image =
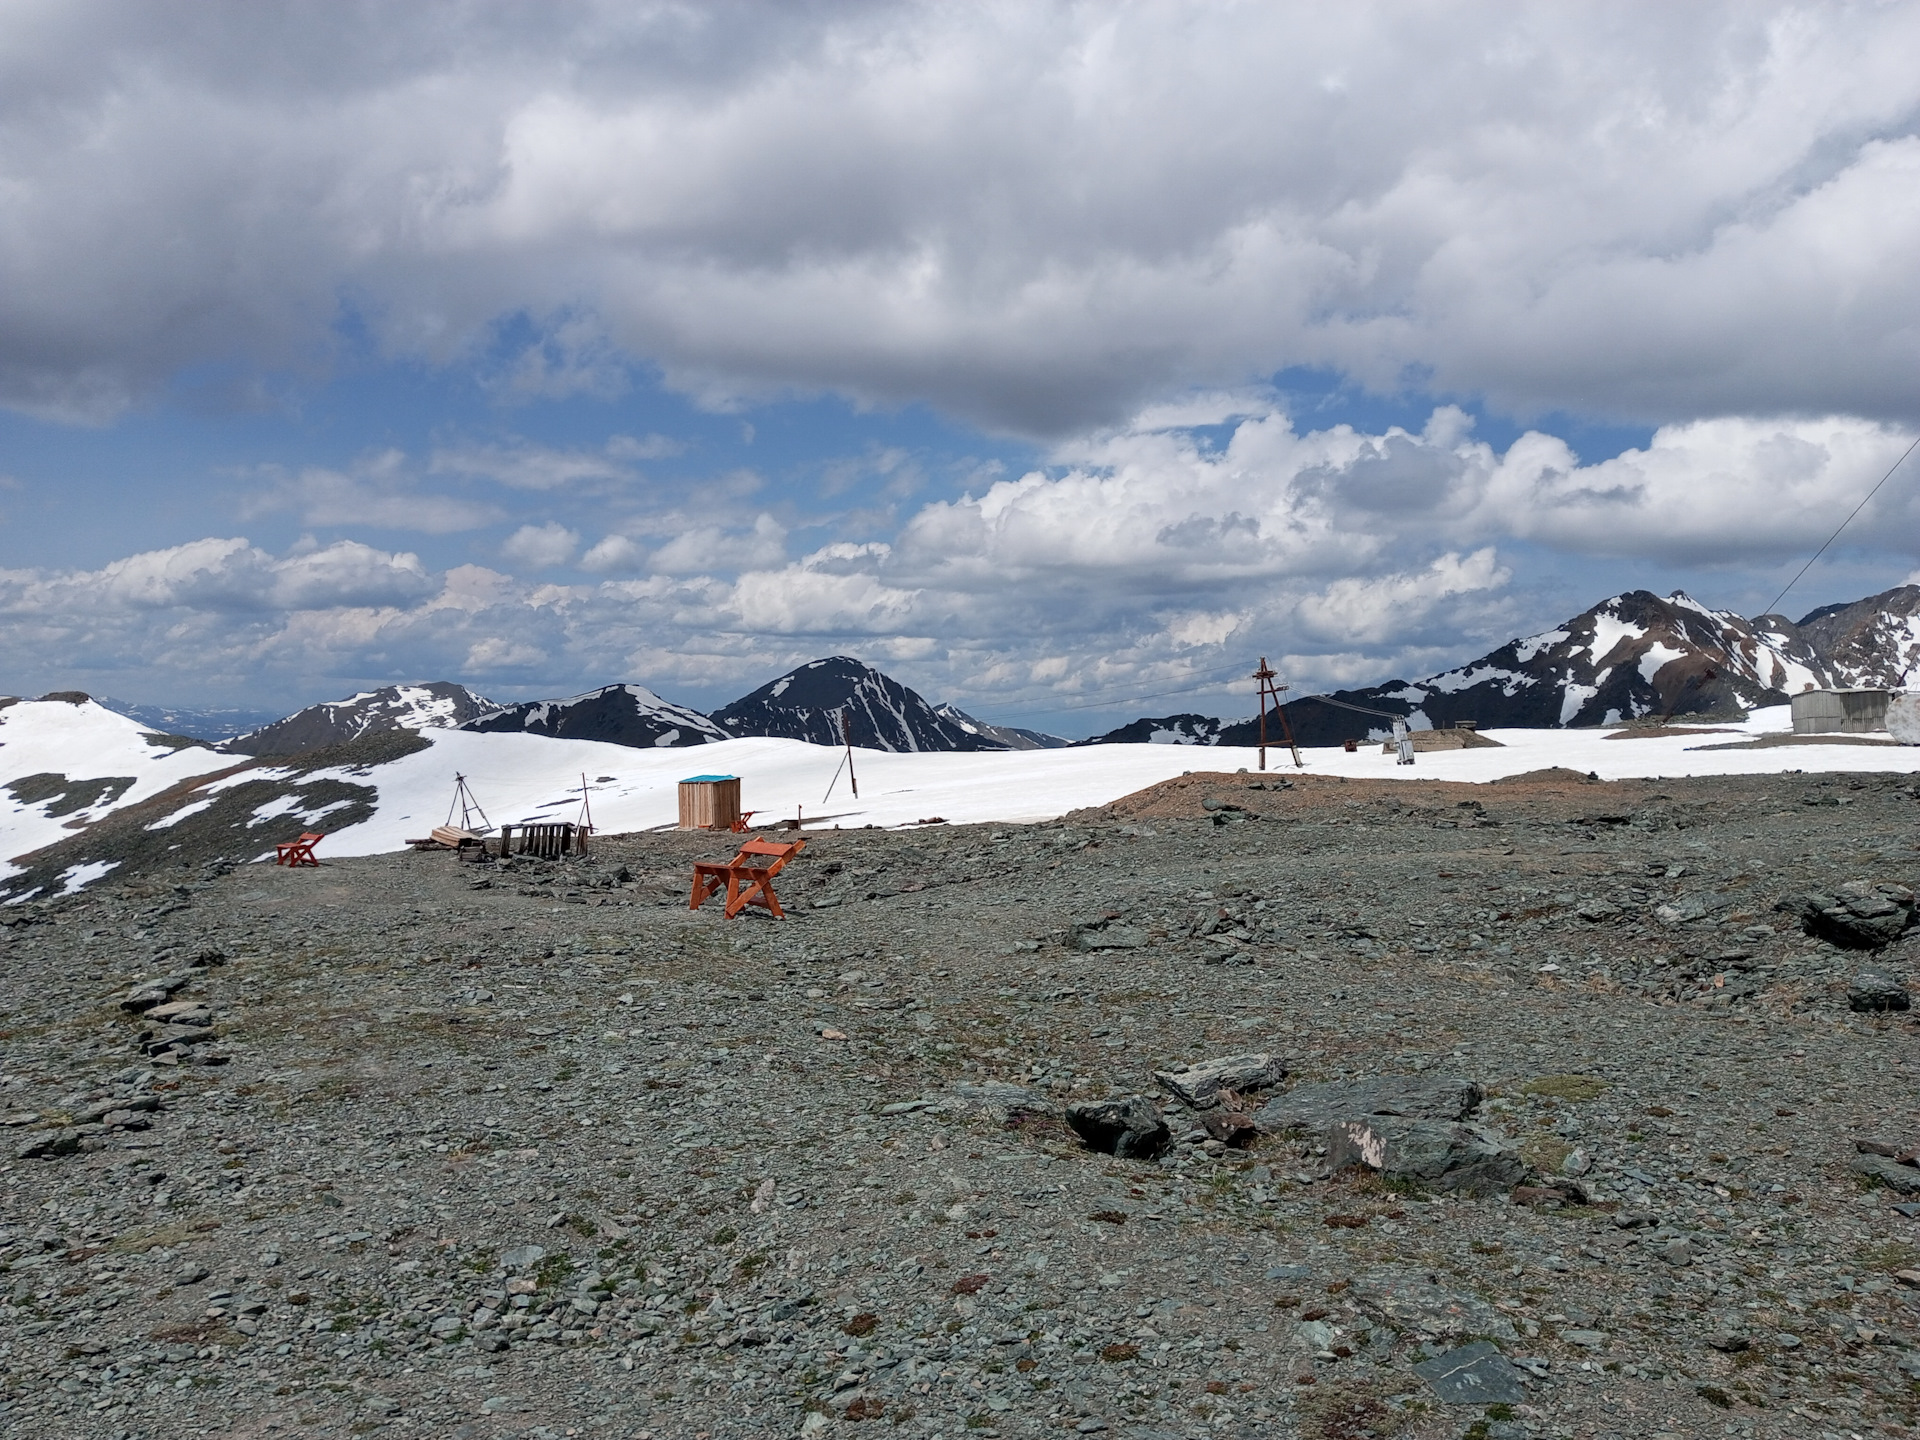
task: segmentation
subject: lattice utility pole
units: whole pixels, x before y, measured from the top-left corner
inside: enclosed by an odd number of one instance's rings
[[[1259,727],[1259,769],[1264,772],[1266,768],[1267,733],[1266,728],[1267,700],[1271,698],[1296,767],[1304,768],[1304,764],[1293,738],[1280,696],[1289,686],[1276,684],[1277,675],[1263,655],[1259,668],[1252,676],[1258,682],[1261,707]]]

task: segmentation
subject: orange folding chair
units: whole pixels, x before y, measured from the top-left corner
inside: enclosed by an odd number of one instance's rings
[[[730,862],[695,862],[690,909],[695,910],[724,887],[726,891],[726,916],[733,919],[750,904],[762,906],[776,918],[785,918],[772,885],[773,878],[805,847],[805,840],[786,842],[756,839],[745,842]]]
[[[276,864],[292,867],[307,866],[318,867],[318,862],[314,855],[314,847],[324,836],[324,832],[306,832],[301,835],[298,840],[276,844]]]

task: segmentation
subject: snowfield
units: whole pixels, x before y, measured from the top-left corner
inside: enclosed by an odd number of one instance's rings
[[[432,747],[362,775],[315,770],[309,780],[331,775],[378,784],[381,800],[376,818],[328,837],[326,852],[352,856],[391,850],[446,819],[455,771],[464,773],[494,824],[577,820],[584,772],[597,830],[607,834],[671,826],[677,822],[677,782],[695,774],[740,775],[744,807],[761,823],[798,816],[811,825],[906,827],[935,817],[953,823],[1032,823],[1101,804],[1186,772],[1256,769],[1259,755],[1252,749],[1164,744],[1102,746],[1071,750],[964,753],[853,752],[861,797],[854,799],[844,771],[826,796],[844,752],[795,740],[759,738],[717,742],[692,751],[663,752],[527,736],[431,732]],[[1884,745],[1798,745],[1762,750],[1701,750],[1696,747],[1791,731],[1787,707],[1755,712],[1743,726],[1699,727],[1742,732],[1612,740],[1609,731],[1504,730],[1488,733],[1503,746],[1424,754],[1406,768],[1374,746],[1350,754],[1338,748],[1302,750],[1307,772],[1355,777],[1483,782],[1554,765],[1598,774],[1602,779],[1816,770],[1920,771],[1920,748]],[[1268,748],[1268,770],[1284,774],[1293,768],[1284,746]]]
[[[1256,769],[1253,749],[1175,744],[1108,745],[1081,749],[959,753],[854,751],[859,799],[842,770],[842,750],[781,738],[737,739],[686,750],[643,749],[517,733],[427,730],[428,749],[368,768],[297,772],[262,762],[221,780],[217,775],[246,761],[204,749],[155,747],[136,723],[93,704],[23,702],[0,710],[0,855],[13,859],[64,838],[117,810],[204,775],[208,784],[181,786],[176,807],[155,811],[144,827],[163,830],[203,808],[218,791],[255,779],[286,780],[290,794],[261,817],[260,841],[288,838],[303,828],[325,828],[326,806],[303,806],[297,791],[329,777],[376,789],[374,816],[328,836],[321,853],[342,856],[392,851],[447,820],[455,772],[463,773],[493,824],[579,820],[584,775],[597,831],[612,833],[667,827],[677,822],[677,782],[695,773],[740,775],[744,804],[761,824],[798,816],[810,826],[911,826],[937,818],[952,823],[1031,823],[1107,802],[1185,772]],[[1368,778],[1484,782],[1548,767],[1563,767],[1607,779],[1812,771],[1920,772],[1920,747],[1867,744],[1795,744],[1763,749],[1703,749],[1791,731],[1787,707],[1774,707],[1733,726],[1692,727],[1671,736],[1613,739],[1614,731],[1517,729],[1483,732],[1500,746],[1423,754],[1408,768],[1375,747],[1303,750],[1307,773]],[[1268,751],[1270,770],[1284,775],[1294,768],[1284,746]],[[109,782],[98,793],[74,791],[77,782]]]

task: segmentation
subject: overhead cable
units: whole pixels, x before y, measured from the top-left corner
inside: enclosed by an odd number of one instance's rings
[[[1871,500],[1920,444],[1920,435],[1915,440],[1845,519],[1802,567],[1764,611],[1762,615],[1775,613],[1779,604]]]

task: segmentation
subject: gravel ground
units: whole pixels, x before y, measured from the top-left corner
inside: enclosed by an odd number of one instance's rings
[[[1917,1144],[1907,1015],[1853,1013],[1848,994],[1862,968],[1905,982],[1912,941],[1868,955],[1812,938],[1775,902],[1850,882],[1913,880],[1920,792],[1906,777],[1784,776],[1601,784],[1563,774],[1478,787],[1198,774],[1052,825],[816,833],[781,882],[791,920],[686,911],[687,864],[725,851],[723,836],[608,836],[586,860],[465,866],[443,852],[336,861],[316,870],[185,868],[3,916],[0,1061],[0,1419],[9,1433],[50,1437],[309,1434],[681,1437],[964,1435],[1559,1437],[1907,1433],[1917,1406],[1920,1229],[1895,1190],[1856,1171],[1859,1140],[1902,1154]],[[1256,1051],[1289,1067],[1275,1095],[1323,1081],[1452,1076],[1485,1087],[1474,1122],[1537,1168],[1527,1190],[1472,1199],[1360,1168],[1327,1175],[1326,1135],[1294,1129],[1226,1146],[1153,1081],[1155,1069]],[[1173,1138],[1156,1160],[1121,1160],[1086,1149],[1062,1116],[1074,1102],[1157,1092]],[[1461,1404],[1426,1362],[1480,1341],[1497,1390]]]

